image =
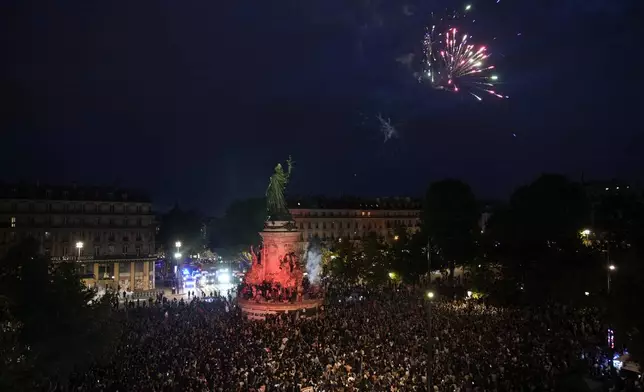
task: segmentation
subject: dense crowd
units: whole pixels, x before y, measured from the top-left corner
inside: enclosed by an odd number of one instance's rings
[[[290,314],[259,322],[244,320],[240,311],[228,297],[193,298],[191,302],[159,301],[125,310],[125,333],[118,345],[118,353],[110,364],[93,367],[71,379],[70,391],[192,391],[197,392],[276,391],[427,391],[427,369],[431,366],[434,391],[554,391],[561,377],[581,360],[600,362],[602,357],[593,349],[602,339],[602,326],[593,312],[560,307],[511,309],[495,307],[474,302],[445,302],[437,300],[432,303],[431,357],[429,353],[428,302],[421,292],[400,290],[396,292],[363,293],[341,292],[329,293],[324,311],[318,319],[306,319]]]
[[[283,287],[279,284],[272,284],[267,282],[257,285],[244,283],[240,286],[238,291],[239,297],[245,300],[252,300],[258,302],[288,302],[292,303],[304,300],[321,298],[324,292],[317,286],[311,286],[306,278],[303,283],[300,287]]]

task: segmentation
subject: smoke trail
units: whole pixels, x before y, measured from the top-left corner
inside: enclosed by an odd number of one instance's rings
[[[311,284],[318,284],[320,279],[322,256],[320,242],[314,238],[310,241],[306,255],[306,270],[308,274],[308,279]]]

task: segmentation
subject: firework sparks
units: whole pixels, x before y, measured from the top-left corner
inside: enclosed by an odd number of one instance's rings
[[[384,143],[393,138],[398,136],[398,132],[395,127],[391,124],[391,120],[389,118],[385,119],[378,113],[377,118],[380,124],[379,130],[383,134],[384,138]]]
[[[467,34],[461,32],[455,27],[451,26],[440,28],[433,24],[425,35],[423,43],[425,58],[425,69],[422,79],[427,79],[433,88],[453,92],[465,91],[478,100],[482,100],[482,95],[488,94],[498,98],[509,98],[495,91],[494,87],[498,82],[498,76],[491,74],[496,66],[488,64],[490,56],[486,46],[470,43],[472,37]],[[459,12],[454,11],[448,19],[452,22],[460,18]],[[472,9],[472,5],[466,5],[464,11],[468,12]],[[440,22],[446,22],[443,17]]]

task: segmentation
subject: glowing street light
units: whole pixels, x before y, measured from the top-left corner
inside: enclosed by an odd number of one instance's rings
[[[394,238],[395,241],[398,241],[399,239],[399,235],[395,235]]]
[[[426,294],[429,299],[433,299],[435,295],[434,294],[432,291],[428,291],[430,292],[426,292],[428,293]]]
[[[78,254],[79,258],[81,256],[81,252],[83,248],[84,244],[82,241],[77,241],[75,245],[78,250]]]
[[[616,270],[616,266],[612,264],[610,264],[608,265],[607,278],[607,293],[610,294],[611,288],[611,272]]]
[[[389,275],[389,278],[393,280],[394,279],[396,279],[396,273],[394,272],[389,272],[388,277]]]
[[[177,260],[181,258],[182,256],[183,255],[179,252],[176,252],[174,255],[175,259],[177,259]]]
[[[181,241],[177,241],[175,242],[175,246],[178,250],[182,245]]]
[[[591,294],[587,291],[585,291],[584,294],[585,296],[589,296]]]
[[[591,234],[591,230],[589,229],[585,229],[580,232],[582,235],[587,237],[588,236]]]

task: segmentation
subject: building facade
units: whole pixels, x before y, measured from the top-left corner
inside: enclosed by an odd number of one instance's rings
[[[300,241],[305,242],[316,236],[324,241],[331,241],[345,239],[353,241],[361,240],[370,234],[374,233],[385,240],[390,241],[394,239],[394,230],[399,227],[403,227],[411,231],[418,231],[420,226],[421,201],[409,198],[378,198],[373,200],[357,199],[297,199],[289,202],[289,209],[301,233]]]
[[[17,185],[0,185],[0,255],[4,255],[9,248],[27,238],[34,238],[39,242],[41,253],[57,262],[67,261],[76,263],[78,271],[88,285],[102,289],[107,287],[130,291],[150,290],[155,288],[154,270],[155,256],[155,220],[150,200],[146,195],[130,190],[108,188],[67,186]]]

